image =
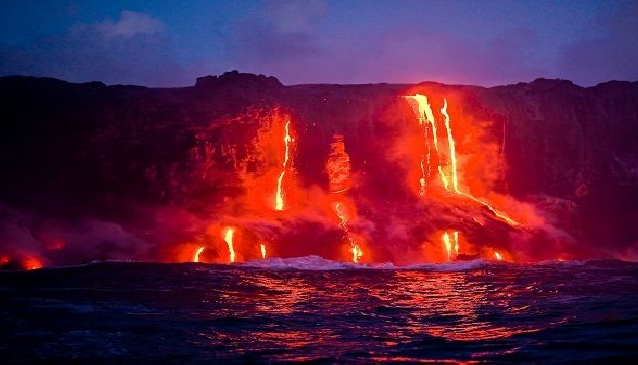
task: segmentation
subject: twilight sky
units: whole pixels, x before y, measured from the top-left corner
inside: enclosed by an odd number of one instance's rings
[[[17,74],[55,77],[74,82],[99,80],[109,84],[134,84],[150,86],[185,86],[194,84],[196,77],[233,70],[277,76],[284,84],[315,83],[368,83],[377,82],[410,83],[433,81],[489,86],[530,81],[539,77],[569,79],[584,87],[613,79],[638,81],[638,1],[584,0],[472,0],[384,0],[211,1],[35,0],[22,0],[3,3],[0,15],[0,76]]]

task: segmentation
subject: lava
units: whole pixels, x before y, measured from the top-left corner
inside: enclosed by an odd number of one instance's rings
[[[234,261],[235,263],[235,253],[233,245],[234,232],[235,232],[234,228],[228,227],[225,231],[223,238],[226,243],[228,247],[229,253],[229,262],[233,263]]]
[[[27,256],[23,261],[23,265],[26,270],[31,270],[38,269],[43,267],[43,265],[42,261],[38,258],[34,256]]]
[[[449,191],[449,185],[448,180],[443,171],[441,166],[439,165],[437,168],[439,172],[444,188]]]
[[[495,258],[500,261],[501,259],[502,261],[502,257],[500,253],[496,251],[494,251]]]
[[[354,263],[358,263],[360,258],[363,256],[363,252],[361,248],[356,243],[352,243],[351,246],[351,251],[353,255],[353,261]]]
[[[283,141],[284,141],[285,149],[284,159],[282,165],[282,170],[278,178],[277,191],[275,199],[275,209],[280,211],[284,209],[284,204],[282,184],[286,169],[289,157],[289,143],[292,142],[292,138],[289,133],[289,129],[290,121],[287,121],[284,128],[285,129]]]
[[[193,257],[193,262],[200,262],[200,256],[203,251],[204,251],[205,247],[202,246],[197,249]]]
[[[426,161],[428,169],[427,177],[429,178],[430,174],[430,145],[428,137],[428,125],[424,122],[428,121],[432,130],[433,141],[438,162],[439,156],[437,130],[432,110],[426,96],[419,94],[414,95],[406,96],[405,97],[416,102],[417,106],[416,110],[419,123],[424,127],[423,135],[426,148],[426,155],[421,157],[420,166],[422,175],[419,181],[420,188],[419,193],[420,196],[424,196],[427,182],[424,166],[424,157]],[[447,190],[447,180],[439,164],[437,167],[443,183]]]
[[[441,110],[441,112],[444,116],[444,121],[446,130],[449,149],[449,155],[452,171],[452,180],[453,188],[456,193],[460,193],[458,186],[457,162],[456,155],[456,148],[454,138],[453,138],[449,120],[449,116],[447,112],[447,101],[444,97],[444,105]],[[442,176],[444,174],[441,172]]]
[[[347,239],[349,243],[350,247],[349,251],[352,253],[353,257],[352,259],[354,263],[358,263],[360,259],[363,255],[363,251],[360,246],[357,242],[357,238],[350,232],[347,226],[348,219],[347,218],[344,211],[343,211],[341,203],[335,203],[335,210],[337,215],[340,220],[339,226],[344,232]]]
[[[459,242],[458,238],[459,236],[458,231],[455,231],[454,234],[454,239],[455,243],[454,247],[455,251],[455,254],[458,258],[459,252]]]
[[[460,191],[458,185],[458,174],[456,154],[456,145],[452,134],[452,130],[450,124],[449,116],[447,112],[447,101],[444,97],[444,105],[440,112],[444,115],[445,126],[447,133],[448,142],[451,165],[452,170],[453,186],[454,191],[458,194],[468,198],[482,205],[492,212],[496,216],[513,226],[521,225],[520,223],[499,212],[487,203],[478,199],[471,195]]]
[[[442,237],[447,256],[447,261],[450,261],[451,257],[451,249],[452,247],[450,241],[449,236],[447,232],[445,232]]]
[[[260,244],[260,248],[261,254],[263,259],[265,259],[267,255],[266,246],[265,244]]]
[[[495,216],[505,221],[512,226],[517,226],[522,224],[500,212],[487,203],[475,197],[468,193],[463,192],[459,189],[458,176],[458,164],[456,154],[456,143],[453,134],[449,115],[447,112],[448,104],[446,98],[443,98],[444,104],[440,111],[444,118],[444,124],[446,131],[448,146],[448,157],[450,161],[451,178],[452,188],[454,193],[465,197],[477,203],[482,205],[492,212]],[[433,140],[437,154],[439,157],[438,142],[436,132],[436,126],[432,112],[426,96],[420,94],[416,94],[411,96],[406,96],[406,98],[416,101],[418,105],[418,119],[420,124],[424,124],[426,118],[430,122],[433,132]],[[439,162],[437,168],[441,177],[444,188],[449,191],[449,182]],[[420,163],[423,164],[423,159]]]

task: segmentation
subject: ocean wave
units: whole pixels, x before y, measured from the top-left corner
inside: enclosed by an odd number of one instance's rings
[[[612,267],[620,265],[635,265],[636,263],[617,259],[611,260],[548,260],[536,262],[518,263],[480,259],[465,261],[455,261],[439,263],[418,263],[399,265],[390,262],[380,263],[357,263],[329,260],[316,255],[298,257],[258,259],[244,262],[223,264],[217,263],[195,263],[189,262],[177,263],[125,260],[94,260],[86,263],[43,267],[34,271],[80,268],[94,266],[116,264],[134,265],[139,264],[189,265],[195,265],[198,270],[214,267],[221,269],[238,268],[236,267],[281,270],[287,269],[306,270],[337,270],[360,269],[395,270],[420,270],[440,272],[451,272],[515,266],[521,266],[543,268],[563,268],[583,266],[606,267]]]
[[[357,269],[401,270],[417,270],[440,271],[460,271],[480,269],[485,267],[491,262],[480,259],[469,261],[460,261],[441,263],[423,263],[407,265],[396,265],[390,262],[384,263],[356,263],[342,262],[325,259],[319,256],[312,255],[310,256],[288,258],[272,258],[255,260],[236,264],[242,267],[279,270],[284,269],[311,270],[334,270]]]

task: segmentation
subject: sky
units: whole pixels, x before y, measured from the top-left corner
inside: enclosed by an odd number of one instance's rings
[[[417,83],[422,81],[489,86],[528,82],[540,77],[568,79],[584,87],[611,80],[638,81],[638,0],[584,0],[441,0],[298,0],[172,1],[74,0],[22,0],[5,2],[0,9],[0,76],[23,75],[54,77],[73,82],[103,81],[107,84],[132,84],[150,86],[188,86],[194,84],[196,77],[221,74],[233,70],[275,76],[286,85],[312,83]]]

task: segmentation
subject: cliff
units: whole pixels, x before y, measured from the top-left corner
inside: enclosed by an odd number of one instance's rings
[[[103,258],[144,258],[165,260],[171,242],[209,242],[212,262],[224,255],[213,237],[203,238],[213,225],[229,223],[243,227],[245,240],[272,242],[280,256],[317,253],[329,258],[341,258],[342,233],[329,205],[335,202],[334,192],[350,208],[350,228],[367,238],[368,259],[401,262],[435,241],[442,232],[460,231],[463,245],[478,253],[484,247],[505,249],[521,259],[602,256],[631,252],[638,239],[638,98],[638,82],[609,82],[585,89],[565,80],[544,80],[490,88],[432,83],[413,85],[283,85],[276,78],[234,72],[199,78],[194,87],[163,89],[95,83],[74,84],[52,79],[21,77],[0,77],[0,199],[3,203],[3,225],[29,233],[29,250],[36,250],[50,263]],[[78,242],[71,253],[43,253],[53,220],[56,234],[72,241],[60,226],[69,227],[87,219],[114,223],[145,249],[123,250],[116,241],[85,253]],[[454,174],[441,108],[448,109],[458,160],[459,190],[522,222],[513,227],[481,204],[469,201],[452,189],[444,190],[437,176],[437,166],[448,179]],[[403,96],[418,93],[428,97],[439,128],[437,133],[419,125],[413,109]],[[272,211],[272,200],[282,170],[284,123],[291,121],[290,160],[281,179],[287,205],[283,212]],[[180,211],[175,220],[188,216],[188,222],[165,231],[160,228],[167,211]],[[6,238],[0,248],[10,256],[24,246],[19,233]],[[418,197],[419,176],[425,178],[426,197]],[[435,147],[432,136],[439,136]]]

